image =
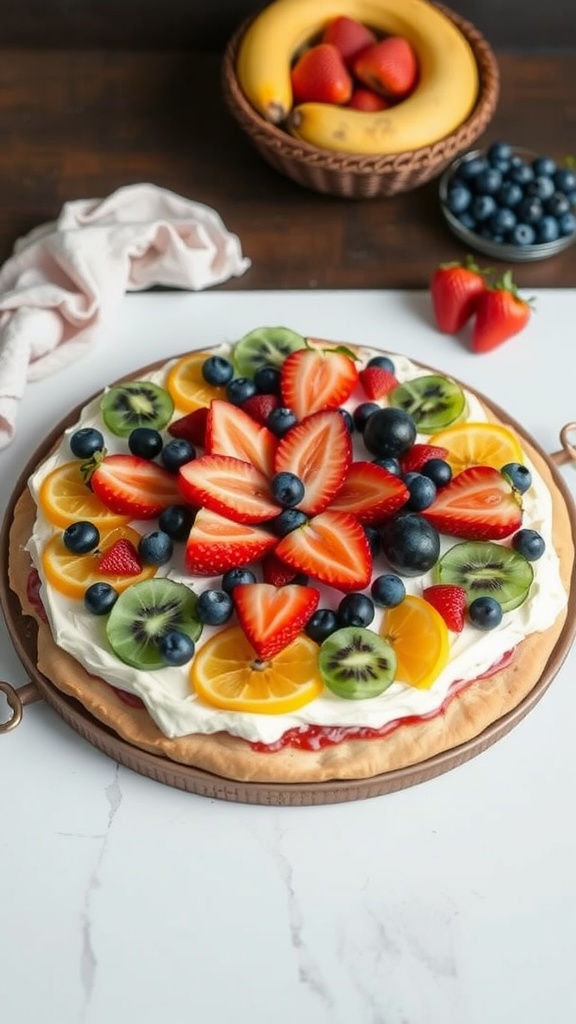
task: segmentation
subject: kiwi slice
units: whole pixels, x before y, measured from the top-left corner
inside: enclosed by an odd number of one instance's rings
[[[107,638],[114,652],[120,660],[138,669],[153,670],[165,667],[166,663],[161,654],[159,644],[163,636],[168,632],[177,631],[187,634],[195,642],[202,630],[202,625],[196,616],[197,597],[186,585],[162,577],[156,577],[134,584],[121,592],[110,613],[106,626]]]
[[[442,375],[430,374],[399,384],[389,395],[389,400],[392,406],[402,409],[411,415],[419,433],[432,434],[459,420],[466,411],[466,399],[462,388],[454,381]]]
[[[455,545],[447,551],[434,568],[435,583],[457,584],[465,589],[469,603],[477,597],[493,597],[499,602],[504,612],[510,611],[520,606],[526,598],[533,580],[534,573],[531,564],[515,550],[490,541],[466,541]]]
[[[103,394],[100,404],[101,413],[107,427],[117,436],[126,437],[137,427],[148,427],[159,430],[166,426],[173,415],[174,403],[168,391],[157,384],[147,381],[133,381],[111,387]]]
[[[258,369],[264,366],[280,367],[287,356],[293,351],[306,347],[306,341],[304,337],[285,327],[261,327],[251,331],[236,342],[233,351],[233,360],[237,371],[240,376],[252,379]]]
[[[324,640],[319,650],[319,669],[326,686],[339,697],[355,700],[376,697],[389,687],[395,677],[397,661],[396,655],[389,642],[379,635],[364,627],[345,627],[337,630]]]

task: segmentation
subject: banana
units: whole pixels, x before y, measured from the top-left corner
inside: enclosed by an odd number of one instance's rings
[[[362,155],[385,155],[412,150],[432,144],[455,130],[472,112],[478,93],[478,68],[472,51],[466,39],[450,19],[426,0],[275,0],[250,23],[239,47],[236,70],[239,82],[248,100],[265,118],[274,123],[286,121],[288,130],[299,139],[321,148]],[[368,113],[329,104],[305,103],[293,108],[290,69],[294,54],[307,42],[320,34],[329,20],[341,14],[354,18],[381,33],[404,36],[415,49],[419,63],[419,83],[413,93],[398,106],[378,113]]]

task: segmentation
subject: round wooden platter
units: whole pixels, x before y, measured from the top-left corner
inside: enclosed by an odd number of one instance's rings
[[[17,690],[4,681],[0,684],[12,711],[12,719],[0,726],[0,734],[19,724],[24,706],[43,698],[66,723],[88,742],[115,761],[150,779],[197,795],[234,802],[274,806],[308,806],[359,800],[394,792],[430,780],[472,759],[503,737],[527,715],[544,694],[563,664],[576,634],[576,562],[572,570],[568,612],[564,627],[541,675],[529,693],[518,705],[471,740],[420,763],[365,779],[286,784],[238,781],[226,778],[149,753],[127,742],[91,715],[80,703],[64,694],[37,669],[36,621],[22,613],[19,601],[8,584],[9,532],[16,503],[27,486],[28,478],[57,442],[64,430],[78,419],[84,401],[65,417],[38,448],[21,473],[8,504],[0,532],[0,602],[15,649],[32,682]],[[504,421],[542,456],[567,507],[573,541],[576,546],[576,511],[571,495],[556,464],[576,460],[576,451],[569,442],[569,435],[576,427],[569,423],[561,433],[563,449],[553,455],[546,454],[529,434],[500,408],[468,385],[462,385],[476,395],[496,418]],[[129,374],[129,380],[160,367],[162,361]],[[429,366],[430,372],[441,372]]]

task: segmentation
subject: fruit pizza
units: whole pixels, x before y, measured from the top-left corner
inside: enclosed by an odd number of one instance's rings
[[[17,504],[10,539],[10,578],[25,611],[38,621],[38,668],[48,680],[135,747],[228,779],[282,783],[369,778],[422,762],[468,742],[521,703],[542,675],[564,624],[573,556],[570,516],[546,460],[523,435],[470,389],[401,355],[309,338],[284,327],[263,327],[215,350],[188,353],[110,387],[88,403],[34,472]]]

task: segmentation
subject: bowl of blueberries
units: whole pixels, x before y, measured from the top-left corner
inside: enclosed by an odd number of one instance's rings
[[[568,159],[563,165],[548,156],[502,142],[494,142],[485,150],[471,151],[454,161],[442,175],[439,186],[441,207],[445,218],[452,231],[471,248],[501,261],[522,262],[546,259],[563,251],[576,241],[576,167],[572,168]]]

